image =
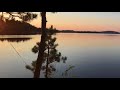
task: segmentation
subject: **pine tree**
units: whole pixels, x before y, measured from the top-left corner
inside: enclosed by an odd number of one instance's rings
[[[50,77],[52,73],[52,72],[56,71],[56,70],[53,63],[63,61],[64,64],[67,59],[67,57],[63,57],[60,52],[57,52],[59,51],[55,48],[59,45],[54,42],[56,42],[56,38],[53,36],[56,34],[51,31],[52,29],[51,27],[48,31],[47,29],[47,35],[45,43],[45,46],[44,59],[42,62],[41,70],[44,71],[45,76],[46,78],[50,78]],[[31,66],[29,65],[26,66],[26,68],[32,71],[33,71],[34,74],[36,67],[36,61],[33,61]],[[41,43],[37,43],[32,49],[32,52],[37,53],[39,52],[39,44]]]
[[[45,44],[46,38],[47,37],[46,30],[46,22],[47,24],[46,16],[46,12],[40,12],[41,18],[42,19],[41,22],[41,33],[42,31],[41,36],[41,40],[39,46],[38,58],[37,58],[35,71],[34,74],[34,78],[38,78],[40,74],[41,66],[44,59]],[[37,17],[37,15],[30,12],[4,12],[9,15],[8,19],[7,17],[8,20],[11,19],[19,18],[20,19],[23,21],[28,21],[32,20]],[[3,11],[2,14],[4,17],[4,13]],[[53,13],[55,13],[54,11]]]

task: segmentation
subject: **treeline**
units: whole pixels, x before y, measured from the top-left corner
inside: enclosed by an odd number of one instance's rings
[[[41,28],[38,28],[26,22],[22,22],[17,20],[11,19],[13,20],[8,20],[6,19],[5,21],[0,19],[0,35],[30,35],[41,34]],[[53,25],[50,26],[52,27],[45,29],[50,32],[55,33],[60,32],[54,28],[53,29]]]
[[[22,22],[17,20],[11,19],[13,20],[8,20],[6,19],[5,21],[1,19],[0,20],[0,35],[30,35],[41,34],[41,28],[38,28],[26,22]],[[47,31],[55,33],[96,33],[100,34],[98,33],[109,34],[120,34],[119,32],[113,31],[81,31],[67,30],[57,30],[55,27],[54,29],[52,24],[50,28],[47,28]]]
[[[30,24],[26,22],[22,22],[17,20],[12,19],[14,20],[5,20],[7,21],[0,20],[0,34],[3,35],[29,35],[40,34],[40,28],[38,28],[34,26],[33,26]]]
[[[114,31],[80,31],[68,30],[62,30],[57,32],[62,33],[97,33],[100,34],[98,33],[109,34],[120,34],[120,32]]]

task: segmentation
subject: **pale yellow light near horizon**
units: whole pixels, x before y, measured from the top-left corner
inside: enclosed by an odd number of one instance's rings
[[[56,28],[60,30],[83,30],[90,31],[88,30],[98,31],[109,30],[120,31],[120,13],[118,12],[58,12],[54,14],[49,12],[47,12],[47,27],[51,27],[49,26],[52,25]],[[40,15],[37,19],[32,21],[31,24],[37,26],[35,27],[40,27],[41,25],[41,20]]]
[[[76,30],[91,31],[89,30],[94,31],[98,31],[109,30],[120,31],[120,12],[58,12],[54,14],[55,13],[47,12],[47,27],[50,27],[52,25],[59,30]],[[30,22],[33,25],[37,27],[41,27],[41,19],[39,11],[34,13],[38,13],[38,18]]]

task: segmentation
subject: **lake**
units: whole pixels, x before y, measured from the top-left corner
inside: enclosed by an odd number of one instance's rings
[[[57,48],[59,52],[61,52],[62,55],[67,57],[66,63],[62,62],[54,62],[53,64],[56,70],[57,71],[52,72],[51,77],[54,78],[120,78],[120,35],[118,34],[92,34],[66,33],[60,33],[55,36],[57,39],[56,43],[60,44]],[[40,35],[26,35],[28,36],[22,35],[18,35],[20,36],[14,35],[1,35],[0,38],[0,78],[33,78],[33,72],[25,68],[26,65],[31,65],[32,61],[35,61],[37,58],[37,54],[34,54],[31,49],[33,48],[36,43],[40,41]],[[44,78],[44,71],[41,70],[41,74],[40,78]]]

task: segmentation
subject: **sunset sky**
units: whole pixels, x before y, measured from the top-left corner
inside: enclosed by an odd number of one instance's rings
[[[111,30],[117,31],[120,31],[120,12],[58,12],[54,14],[49,12],[47,12],[47,27],[51,27],[49,26],[52,25],[56,28],[60,30],[77,30],[90,31],[88,30],[95,31]],[[39,16],[38,18],[31,22],[31,24],[37,26],[35,27],[40,27],[41,19]]]

